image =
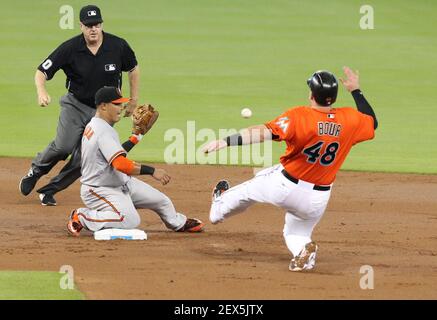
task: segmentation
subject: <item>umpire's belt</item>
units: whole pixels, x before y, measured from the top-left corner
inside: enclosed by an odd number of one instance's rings
[[[300,179],[295,178],[288,173],[284,168],[282,171],[282,173],[287,179],[296,184],[298,184],[299,180]],[[326,186],[314,185],[313,188],[313,190],[324,191],[329,191],[331,188],[331,186]]]

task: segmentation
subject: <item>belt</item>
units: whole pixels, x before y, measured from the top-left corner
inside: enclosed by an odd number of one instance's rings
[[[281,171],[283,172],[282,173],[287,179],[296,184],[298,184],[299,180],[299,179],[292,177],[294,176],[289,175],[289,174],[285,169]],[[326,186],[314,185],[313,188],[313,190],[323,191],[327,191],[331,189],[331,186]]]
[[[68,94],[72,95],[74,98],[75,99],[82,104],[92,109],[96,109],[96,107],[93,99],[89,99],[85,100],[84,99],[80,99],[76,96],[75,96],[73,92],[69,91],[68,90]]]

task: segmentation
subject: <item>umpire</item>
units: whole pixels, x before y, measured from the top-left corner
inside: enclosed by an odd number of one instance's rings
[[[26,196],[31,193],[39,179],[46,174],[61,160],[66,160],[71,155],[69,162],[65,165],[57,176],[53,177],[49,183],[37,190],[42,205],[51,206],[56,205],[55,194],[71,185],[81,174],[80,170],[81,156],[80,143],[84,128],[95,114],[96,110],[94,99],[96,91],[104,86],[122,87],[122,72],[128,72],[130,88],[130,100],[125,107],[125,116],[130,116],[138,101],[139,69],[135,55],[133,51],[125,40],[103,31],[102,25],[103,21],[100,10],[97,6],[89,5],[82,8],[80,12],[80,26],[82,34],[74,37],[60,45],[38,68],[35,75],[35,83],[37,91],[39,105],[43,107],[47,106],[51,100],[45,87],[46,81],[51,79],[59,69],[63,70],[66,76],[66,87],[68,91],[60,100],[61,111],[58,122],[56,137],[47,147],[34,158],[28,174],[21,179],[19,186],[21,193]]]

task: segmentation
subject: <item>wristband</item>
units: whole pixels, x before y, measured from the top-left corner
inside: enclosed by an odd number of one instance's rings
[[[130,141],[136,145],[143,137],[143,135],[141,134],[132,134],[129,139]]]
[[[239,133],[232,135],[225,138],[224,140],[227,144],[227,146],[231,146],[242,145],[243,139],[240,133]]]
[[[140,175],[153,175],[155,171],[155,168],[145,165],[141,165],[140,170]]]

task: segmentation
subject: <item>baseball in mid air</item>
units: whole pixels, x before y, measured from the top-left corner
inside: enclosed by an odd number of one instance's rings
[[[241,116],[244,118],[250,118],[252,115],[252,111],[248,108],[243,108],[241,111]]]

